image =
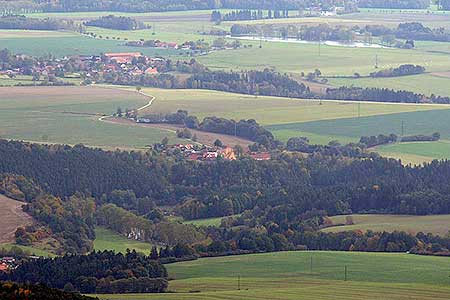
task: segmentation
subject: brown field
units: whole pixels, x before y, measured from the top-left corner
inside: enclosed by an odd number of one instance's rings
[[[450,78],[450,71],[446,72],[437,72],[431,73],[432,76],[446,78]]]
[[[189,129],[192,133],[192,134],[197,136],[197,141],[202,144],[212,146],[217,139],[221,140],[225,145],[233,147],[233,146],[238,145],[242,146],[245,150],[249,148],[247,147],[255,142],[241,138],[228,135],[206,132],[197,130]],[[147,128],[154,128],[174,133],[179,129],[184,127],[180,125],[168,124],[148,124],[136,123],[133,121],[125,119],[113,118],[106,118],[101,121],[105,122],[130,126],[130,125],[135,126]]]
[[[3,195],[0,195],[0,243],[6,243],[14,241],[14,235],[17,228],[27,226],[33,223],[32,217],[27,214],[23,212],[22,207],[25,203],[13,200]]]

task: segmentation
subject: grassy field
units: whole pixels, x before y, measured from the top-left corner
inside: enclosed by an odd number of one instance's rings
[[[419,111],[403,113],[396,113],[373,116],[317,121],[269,126],[276,134],[276,130],[290,131],[295,137],[295,133],[307,132],[320,135],[343,136],[358,138],[362,136],[394,133],[401,136],[402,122],[404,127],[404,135],[427,134],[431,134],[434,132],[440,132],[443,139],[450,139],[450,125],[447,121],[450,116],[450,109],[436,109],[438,110]]]
[[[30,253],[38,256],[47,257],[53,257],[56,255],[54,254],[44,250],[28,246],[24,246],[11,243],[3,243],[1,244],[0,245],[0,249],[3,249],[1,248],[8,250],[12,248],[13,247],[18,247],[25,251],[30,252]]]
[[[388,157],[401,158],[403,157],[407,162],[417,163],[423,161],[428,161],[431,159],[450,159],[450,140],[441,140],[443,141],[431,142],[418,142],[404,143],[388,145],[377,147],[377,150],[380,154]]]
[[[134,249],[138,252],[142,252],[148,255],[153,245],[149,243],[132,240],[126,238],[110,230],[101,227],[97,227],[95,231],[96,235],[96,239],[94,241],[94,249],[99,251],[108,250],[113,250],[118,253],[118,252],[125,253],[127,249],[133,250]]]
[[[206,90],[166,90],[150,88],[144,88],[143,92],[156,97],[154,104],[145,112],[162,113],[174,112],[179,109],[183,109],[201,118],[213,115],[223,117],[239,119],[244,118],[248,119],[253,118],[264,125],[293,123],[356,117],[358,113],[358,103],[341,101],[322,101],[293,99],[274,97],[254,96]],[[361,116],[369,116],[405,112],[412,112],[450,108],[450,106],[440,105],[432,105],[367,103],[360,103],[360,110]]]
[[[174,133],[153,128],[140,128],[132,126],[113,124],[98,121],[99,115],[114,113],[118,107],[124,108],[136,108],[149,102],[147,98],[134,92],[107,88],[87,87],[13,87],[9,88],[0,88],[0,138],[24,140],[37,142],[75,144],[82,143],[86,145],[97,146],[108,148],[141,148],[159,141],[166,136],[170,138],[172,142],[178,142]]]
[[[354,225],[345,225],[347,216],[335,216],[330,218],[335,226],[323,229],[324,232],[337,232],[359,230],[388,231],[404,231],[415,235],[419,232],[438,234],[444,236],[448,234],[450,230],[450,215],[417,216],[399,215],[352,215]]]
[[[168,284],[170,290],[177,293],[155,295],[102,295],[101,299],[156,299],[167,300],[190,299],[208,300],[217,299],[276,299],[280,300],[297,299],[319,300],[326,299],[353,299],[364,300],[387,299],[391,300],[422,299],[447,299],[450,291],[448,278],[450,263],[448,258],[413,256],[405,254],[388,254],[337,252],[283,252],[275,253],[202,259],[195,261],[167,265],[170,276],[176,278]],[[348,271],[346,282],[344,270],[346,265]],[[238,275],[240,275],[240,290],[238,290]],[[198,291],[190,294],[189,291]]]
[[[450,83],[450,74],[447,78],[438,74],[428,73],[419,75],[398,77],[394,78],[362,78],[358,79],[346,78],[335,78],[329,79],[329,83],[337,87],[344,86],[369,87],[381,87],[398,90],[405,90],[428,95],[434,94],[444,96],[450,96],[450,91],[449,87]]]
[[[4,30],[0,30],[0,44],[2,49],[7,48],[14,53],[26,54],[36,56],[44,56],[50,54],[54,55],[58,57],[68,55],[98,55],[107,52],[141,52],[146,55],[151,56],[168,56],[179,55],[178,51],[166,49],[156,49],[124,46],[124,41],[109,40],[103,39],[97,39],[77,34],[64,33],[60,36],[57,32],[45,32],[44,36],[32,35],[30,36],[29,32],[24,32],[20,30],[13,31],[9,30],[4,38]]]

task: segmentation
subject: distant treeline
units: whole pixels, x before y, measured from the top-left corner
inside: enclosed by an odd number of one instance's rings
[[[109,11],[132,12],[167,11],[201,10],[227,8],[228,9],[249,9],[296,10],[314,5],[319,5],[326,9],[335,5],[340,6],[344,6],[345,0],[243,0],[169,0],[145,0],[141,1],[135,0],[121,0],[117,1],[105,0],[101,0],[93,2],[88,0],[79,0],[75,1],[69,0],[61,0],[57,1],[45,0],[23,0],[17,3],[16,1],[3,1],[0,2],[5,12],[28,11],[60,12],[83,11]]]
[[[425,9],[430,7],[430,0],[358,0],[358,6],[362,8],[376,8],[397,9]]]
[[[211,15],[211,22],[231,21],[254,20],[266,19],[270,19],[289,18],[289,10],[273,10],[275,11],[269,10],[267,11],[267,15],[264,14],[263,10],[250,10],[235,10],[231,12],[222,14],[220,11],[213,11]]]
[[[367,25],[359,30],[362,32],[365,31],[371,34],[376,37],[390,35],[395,36],[396,38],[408,40],[420,40],[435,41],[446,42],[450,41],[450,30],[443,27],[434,28],[426,27],[422,23],[418,22],[409,22],[405,23],[400,23],[397,28],[392,29],[392,28],[382,25]]]
[[[401,76],[414,75],[421,74],[425,72],[425,68],[418,65],[406,64],[400,66],[396,68],[392,68],[370,73],[370,76],[375,78],[382,77],[394,77]]]
[[[205,117],[201,123],[196,116],[189,115],[187,111],[180,110],[176,112],[164,115],[158,114],[146,115],[138,119],[138,122],[157,123],[163,123],[184,125],[188,128],[209,132],[217,133],[241,137],[253,141],[270,148],[272,147],[275,140],[272,133],[260,125],[253,119],[236,121],[228,119],[215,117]]]
[[[97,19],[91,20],[84,23],[84,25],[88,26],[92,26],[120,30],[134,30],[147,28],[147,26],[142,22],[136,20],[136,19],[128,17],[120,16],[109,15],[107,16],[103,16]]]
[[[360,143],[365,145],[370,148],[371,147],[399,142],[421,142],[440,141],[440,133],[434,133],[431,135],[413,135],[400,137],[395,134],[385,135],[381,134],[377,136],[364,136],[360,138]]]
[[[0,29],[11,29],[34,30],[53,30],[70,29],[75,30],[79,28],[72,21],[68,20],[60,20],[45,18],[42,19],[38,18],[28,18],[24,16],[16,15],[9,15],[5,16],[0,16]]]
[[[41,299],[50,300],[62,300],[60,299],[69,300],[98,300],[98,298],[91,297],[85,296],[75,293],[49,288],[42,284],[19,284],[11,282],[0,282],[0,299],[9,300],[31,300],[29,299],[37,300]]]
[[[26,262],[18,266],[18,268],[9,273],[0,272],[0,280],[7,280],[22,283],[30,283],[34,284],[41,283],[53,288],[76,291],[83,293],[147,293],[164,292],[168,286],[167,279],[167,272],[165,268],[160,262],[142,254],[136,253],[135,251],[117,254],[112,251],[105,251],[101,252],[93,252],[87,255],[67,255],[53,259],[43,258]]]

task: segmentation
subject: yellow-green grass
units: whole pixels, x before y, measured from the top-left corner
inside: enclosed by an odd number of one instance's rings
[[[99,251],[108,250],[112,250],[118,253],[126,253],[127,249],[134,250],[138,252],[144,253],[147,255],[149,254],[153,245],[149,243],[129,239],[115,232],[102,227],[95,228],[96,238],[94,241],[94,249]]]
[[[347,78],[335,78],[329,79],[329,83],[337,87],[344,86],[371,87],[386,88],[397,90],[405,90],[427,95],[436,94],[434,95],[450,96],[450,72],[448,77],[441,76],[431,73],[411,76],[406,76],[387,78],[361,78],[357,79]]]
[[[321,120],[328,120],[353,117],[358,117],[358,105],[362,116],[371,116],[403,112],[411,112],[450,108],[446,105],[393,104],[389,103],[361,103],[341,101],[323,101],[294,99],[275,97],[255,96],[205,90],[167,90],[151,88],[143,88],[143,92],[156,97],[152,107],[141,113],[167,113],[182,109],[201,118],[208,116],[214,116],[238,119],[254,119],[263,125],[280,124],[286,124],[298,122],[307,122]],[[133,88],[126,88],[133,91]]]
[[[216,227],[221,225],[221,221],[226,218],[230,218],[237,217],[240,215],[238,214],[229,216],[225,217],[209,218],[192,220],[181,221],[186,224],[190,224],[198,226],[214,226]]]
[[[450,215],[413,216],[407,215],[351,215],[354,225],[345,225],[346,221],[347,215],[330,217],[334,225],[334,226],[323,229],[324,232],[338,232],[360,230],[364,231],[371,230],[377,232],[386,231],[390,232],[397,231],[404,231],[413,234],[420,232],[437,234],[443,236],[447,235],[450,230]]]
[[[77,34],[71,32],[59,31],[55,31],[33,30],[18,30],[0,29],[0,39],[13,38],[30,38],[34,37],[34,38],[38,37],[42,38],[47,37],[70,37],[77,36]]]
[[[98,121],[99,117],[104,114],[108,115],[114,113],[118,107],[124,108],[136,108],[147,104],[149,99],[135,92],[129,92],[121,90],[91,87],[5,87],[0,89],[0,137],[4,138],[37,142],[72,144],[82,144],[107,148],[135,148],[139,149],[160,141],[165,137],[169,137],[171,142],[179,142],[174,133],[151,128],[145,128],[123,124],[114,124]]]
[[[24,251],[31,253],[33,255],[45,257],[53,257],[56,255],[54,254],[49,252],[41,249],[29,246],[25,246],[11,243],[7,243],[3,244],[0,244],[0,249],[4,249],[9,250],[14,247],[17,247],[23,250]]]
[[[124,45],[125,41],[121,40],[115,40],[97,39],[90,37],[77,34],[65,34],[61,36],[53,32],[46,32],[43,36],[35,35],[30,35],[22,36],[22,31],[18,30],[13,33],[9,31],[3,38],[5,30],[0,30],[0,44],[2,49],[6,48],[15,53],[37,56],[43,56],[51,54],[57,57],[68,55],[98,55],[107,52],[140,52],[149,56],[179,56],[179,51],[168,49],[162,49],[135,47],[129,47]]]
[[[103,299],[164,299],[168,300],[189,299],[211,300],[216,299],[276,299],[280,300],[301,299],[315,300],[330,299],[387,299],[391,300],[422,299],[448,299],[449,288],[448,269],[450,265],[448,258],[415,256],[406,254],[388,254],[340,252],[283,252],[263,254],[201,259],[196,261],[167,265],[170,276],[176,278],[169,285],[169,290],[176,293],[133,295],[99,295]],[[345,266],[347,266],[347,281],[345,281]],[[238,290],[238,276],[240,276],[240,290]],[[190,294],[189,291],[198,291]]]
[[[341,136],[345,136],[359,139],[362,136],[367,136],[393,133],[398,135],[402,135],[402,123],[404,136],[421,134],[426,135],[430,135],[435,132],[440,132],[443,139],[450,139],[450,126],[447,121],[450,115],[450,109],[437,109],[433,110],[386,114],[382,114],[374,116],[346,118],[287,124],[273,125],[267,128],[275,132],[279,130],[295,132],[308,132],[320,135]]]
[[[34,77],[27,75],[19,75],[14,78],[11,78],[5,75],[0,75],[0,87],[10,86],[25,85],[31,85],[35,84],[38,85],[42,83],[43,77],[43,76],[37,81],[35,82],[31,79]],[[75,85],[80,85],[81,81],[81,79],[77,78],[59,78],[59,80],[66,82],[71,83]]]
[[[264,42],[260,50],[258,41],[249,41],[245,43],[252,43],[254,48],[242,49],[231,51],[221,51],[197,58],[200,62],[212,68],[219,69],[251,69],[272,67],[282,72],[297,73],[312,71],[317,68],[321,70],[324,75],[351,75],[355,73],[366,74],[376,71],[375,67],[376,55],[382,68],[404,64],[418,64],[427,67],[427,71],[446,71],[450,69],[450,61],[446,53],[434,53],[418,50],[359,48],[353,48],[321,45],[320,50],[317,44],[306,44],[275,42]]]
[[[390,157],[398,158],[403,160],[407,162],[415,163],[414,156],[419,156],[419,163],[421,158],[427,158],[423,161],[429,161],[435,159],[450,159],[450,140],[442,140],[435,142],[415,142],[401,143],[388,145],[377,147],[377,152],[385,156]],[[411,158],[407,159],[409,155]]]

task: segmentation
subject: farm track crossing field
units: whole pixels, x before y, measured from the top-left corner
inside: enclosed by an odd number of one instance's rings
[[[124,110],[128,108],[136,108],[148,103],[148,98],[133,91],[127,91],[109,88],[87,87],[12,87],[10,88],[0,88],[0,137],[4,138],[49,143],[77,144],[81,143],[92,146],[100,146],[106,148],[141,148],[160,141],[166,136],[170,138],[172,143],[178,141],[173,133],[152,128],[137,128],[133,126],[110,124],[98,121],[99,116],[113,114],[119,106]]]
[[[321,230],[325,232],[337,232],[359,230],[365,231],[370,230],[377,232],[384,231],[404,231],[414,235],[420,232],[437,234],[444,236],[450,232],[450,215],[411,216],[403,215],[351,215],[354,225],[345,225],[347,216],[334,216],[330,218],[335,226],[329,227]]]
[[[448,258],[418,256],[403,254],[389,254],[338,252],[282,252],[273,253],[212,258],[167,265],[170,276],[176,279],[169,282],[169,290],[177,293],[137,295],[101,295],[101,299],[162,299],[166,300],[191,299],[252,299],[256,300],[267,299],[289,300],[298,299],[318,300],[325,299],[350,299],[367,300],[384,299],[395,300],[418,299],[448,299],[449,288],[448,283],[448,272],[450,262]],[[346,265],[348,269],[347,276],[348,281],[344,281],[345,277],[344,270]],[[240,275],[240,290],[238,290],[238,275]],[[190,294],[189,291],[198,291]]]

